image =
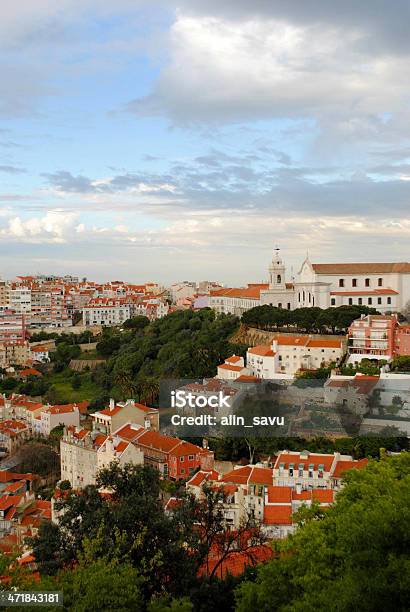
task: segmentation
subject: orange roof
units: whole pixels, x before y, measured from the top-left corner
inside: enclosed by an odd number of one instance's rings
[[[219,473],[214,470],[207,472],[201,470],[194,475],[187,483],[187,485],[195,486],[199,486],[205,481],[209,480],[214,481],[218,481],[219,477]]]
[[[341,348],[343,343],[343,339],[310,339],[307,344],[307,347],[318,348]]]
[[[229,363],[223,363],[225,364],[218,365],[218,369],[222,369],[227,370],[239,372],[239,371],[243,370],[243,368],[242,366],[238,366],[227,364]]]
[[[19,374],[23,376],[41,376],[42,374],[38,370],[31,368],[27,368],[20,371]]]
[[[316,471],[319,465],[324,465],[324,471],[329,472],[334,460],[334,455],[309,453],[307,458],[302,458],[300,453],[281,453],[277,458],[275,464],[275,470],[282,464],[284,465],[284,469],[288,469],[289,464],[293,464],[295,469],[297,469],[299,464],[303,464],[305,471],[309,465],[313,465]]]
[[[257,284],[251,285],[245,288],[224,288],[215,290],[211,290],[210,295],[212,297],[229,297],[247,299],[259,299],[261,290],[270,288],[268,284]]]
[[[410,263],[404,262],[399,262],[397,263],[351,263],[329,264],[312,264],[314,271],[318,274],[365,274],[388,273],[410,273]]]
[[[189,442],[181,441],[182,442],[172,449],[171,454],[174,456],[178,456],[195,455],[202,451],[200,447]]]
[[[155,448],[163,452],[168,453],[172,450],[181,442],[179,439],[164,435],[154,431],[146,431],[138,437],[137,443],[147,447]]]
[[[342,295],[352,296],[356,295],[367,296],[376,295],[374,296],[381,295],[398,295],[398,292],[392,289],[385,288],[385,289],[364,290],[362,291],[332,291],[330,295],[339,295],[344,296]]]
[[[273,551],[271,547],[266,545],[259,545],[257,546],[251,547],[245,552],[231,552],[220,565],[217,570],[215,575],[221,579],[225,578],[227,575],[236,576],[240,576],[248,566],[254,566],[269,561],[273,555]],[[212,572],[219,560],[220,555],[216,550],[215,552],[208,561],[207,566],[205,564],[199,571],[199,575],[205,575],[207,571]]]
[[[236,355],[232,355],[232,356],[226,359],[225,358],[225,363],[230,363],[232,364],[236,363],[241,360],[241,357]]]
[[[127,440],[132,441],[137,439],[145,430],[142,426],[127,424],[115,432],[116,435]]]
[[[292,491],[291,487],[287,486],[268,486],[267,490],[268,496],[268,503],[290,503],[292,499]]]
[[[264,485],[271,485],[273,481],[273,472],[271,468],[262,468],[248,465],[240,468],[235,469],[225,474],[221,479],[223,482],[227,482],[235,484],[246,484],[250,483]]]
[[[64,405],[57,405],[51,406],[45,409],[44,412],[47,412],[51,414],[62,414],[74,412],[76,408],[78,409],[77,405],[75,404],[66,404]]]
[[[264,508],[264,515],[263,522],[268,525],[292,525],[292,508],[291,504],[287,505],[266,505]]]
[[[221,481],[226,482],[240,484],[247,484],[250,475],[252,470],[252,466],[245,466],[240,468],[232,470],[233,471],[227,473],[222,476]]]
[[[248,349],[248,353],[260,356],[267,356],[272,357],[276,354],[272,351],[272,349],[270,345],[264,345],[262,344]]]
[[[351,469],[360,469],[365,468],[368,463],[368,459],[365,458],[358,461],[354,461],[342,460],[337,462],[335,469],[332,476],[335,478],[340,478],[347,471]]]
[[[330,489],[313,489],[312,492],[312,496],[313,500],[318,501],[321,503],[332,503],[334,502],[335,494],[334,490]]]
[[[263,468],[255,466],[252,469],[248,482],[258,484],[271,485],[273,481],[273,470],[270,468]]]
[[[120,453],[124,452],[129,445],[129,443],[125,441],[120,441],[115,448],[115,451],[119,453]]]
[[[243,375],[245,374],[241,375],[237,378],[236,377],[235,382],[253,382],[260,383],[261,381],[262,380],[257,377],[252,375]]]

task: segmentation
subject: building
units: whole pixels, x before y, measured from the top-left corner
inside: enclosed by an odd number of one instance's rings
[[[210,292],[210,307],[219,313],[228,313],[240,316],[248,309],[261,305],[268,305],[290,310],[302,307],[315,307],[325,308],[347,305],[364,305],[375,308],[380,312],[401,311],[410,297],[410,263],[405,262],[393,263],[351,263],[327,264],[311,263],[308,255],[296,276],[288,279],[285,264],[279,254],[279,248],[275,250],[268,272],[268,282],[251,284],[243,288],[225,288]]]
[[[28,341],[20,340],[9,342],[0,344],[0,367],[5,368],[16,365],[26,365],[30,359],[30,349]]]
[[[24,314],[20,314],[8,309],[6,310],[0,311],[0,343],[5,343],[7,344],[17,342],[22,342],[26,341],[26,318]]]
[[[403,356],[410,355],[410,325],[400,325],[395,315],[364,315],[359,319],[353,321],[348,331],[348,343],[349,363],[358,364],[362,359],[381,360],[389,361],[396,356]]]
[[[103,433],[110,434],[117,430],[127,423],[131,422],[141,427],[158,431],[159,427],[159,410],[137,403],[133,399],[115,403],[111,398],[109,407],[100,411],[95,412],[91,415],[93,420],[93,428],[103,432]]]
[[[114,433],[121,438],[131,442],[143,452],[144,456],[144,464],[150,465],[158,470],[164,478],[174,480],[185,479],[198,469],[203,469],[210,470],[213,466],[213,453],[206,448],[201,448],[198,446],[174,437],[168,436],[152,430],[147,430],[133,423],[128,423]]]
[[[79,427],[80,423],[80,410],[76,403],[72,404],[47,406],[40,412],[39,429],[38,433],[44,436],[48,437],[53,428],[61,425]]]
[[[110,436],[102,434],[97,431],[91,431],[70,426],[64,429],[64,434],[60,442],[61,480],[68,480],[73,488],[82,488],[89,485],[95,485],[98,471],[114,462],[123,465],[130,463],[137,465],[142,465],[144,460],[142,452],[130,442],[124,440],[117,436]]]
[[[97,298],[83,308],[83,325],[88,326],[100,325],[107,326],[121,325],[131,317],[131,306],[115,299],[105,298]]]
[[[316,501],[323,510],[334,503],[336,494],[343,485],[343,477],[349,469],[361,469],[367,465],[367,459],[356,461],[349,456],[311,453],[305,451],[300,454],[282,450],[277,457],[273,468],[257,465],[239,466],[223,475],[213,470],[197,472],[186,484],[186,490],[200,500],[205,485],[223,493],[221,508],[225,522],[231,529],[237,529],[250,518],[254,518],[261,526],[262,530],[268,538],[275,539],[285,538],[296,529],[294,515],[303,504],[309,506]]]
[[[0,422],[0,451],[4,453],[11,454],[29,438],[31,434],[28,425],[21,421],[14,419],[7,419]]]
[[[268,345],[259,345],[248,348],[245,367],[243,360],[235,355],[225,360],[224,364],[218,365],[217,379],[236,380],[244,375],[254,376],[260,379],[287,379],[294,376],[297,372],[317,369],[339,363],[345,351],[343,338],[338,337],[320,338],[304,335],[297,336],[293,335],[278,334],[273,337],[272,344]]]

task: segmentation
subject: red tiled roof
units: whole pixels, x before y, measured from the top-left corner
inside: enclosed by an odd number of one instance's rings
[[[330,295],[342,295],[353,296],[357,295],[361,296],[384,295],[398,295],[398,292],[392,289],[386,288],[384,289],[380,289],[357,291],[332,291]]]
[[[397,263],[350,263],[328,264],[312,264],[314,271],[318,274],[365,274],[388,273],[410,273],[410,263],[404,262],[399,262]]]
[[[271,547],[266,545],[260,545],[249,548],[246,552],[233,552],[227,556],[217,569],[215,575],[221,579],[225,578],[227,575],[236,576],[240,576],[248,566],[254,566],[269,561],[273,556],[273,551]],[[215,552],[208,561],[208,568],[204,565],[199,572],[200,575],[205,575],[207,571],[212,572],[219,561],[219,553]]]
[[[272,351],[272,349],[270,345],[264,345],[262,344],[248,349],[248,353],[260,356],[271,357],[272,357],[276,354]]]
[[[341,478],[343,474],[347,471],[351,469],[361,469],[367,466],[369,460],[365,458],[358,461],[353,461],[355,460],[350,461],[344,460],[338,461],[336,465],[332,476],[335,478]]]
[[[218,366],[218,369],[222,369],[232,371],[238,372],[244,369],[242,368],[244,367],[240,366],[231,365],[226,363],[225,363]]]
[[[284,468],[288,470],[289,464],[293,463],[296,470],[299,464],[303,464],[306,471],[309,465],[313,465],[316,471],[319,465],[323,465],[326,472],[330,471],[334,459],[334,455],[308,453],[310,454],[305,458],[301,458],[301,453],[281,453],[277,458],[275,464],[275,469],[278,469],[280,464],[284,464]]]
[[[276,503],[274,504],[283,503],[290,503],[292,499],[292,488],[288,486],[268,486],[267,490],[268,496],[268,503]]]
[[[287,505],[266,505],[264,508],[264,516],[263,523],[267,525],[292,525],[292,508],[291,504]]]

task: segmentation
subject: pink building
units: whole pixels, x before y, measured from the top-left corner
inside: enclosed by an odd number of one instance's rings
[[[355,363],[359,362],[363,359],[376,359],[389,361],[397,355],[403,356],[410,355],[410,325],[400,325],[395,315],[363,315],[361,318],[354,321],[349,328],[348,335],[348,341],[349,363]]]

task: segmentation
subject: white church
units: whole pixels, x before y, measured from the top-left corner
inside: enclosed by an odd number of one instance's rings
[[[306,257],[295,279],[286,280],[286,266],[280,255],[279,249],[275,249],[269,269],[269,283],[251,284],[242,288],[225,288],[210,292],[210,306],[219,313],[231,313],[239,316],[251,308],[266,304],[290,310],[302,307],[311,307],[316,306],[322,308],[336,307],[344,305],[363,305],[376,308],[380,312],[400,312],[410,298],[410,263],[357,263],[319,264],[313,263]]]

